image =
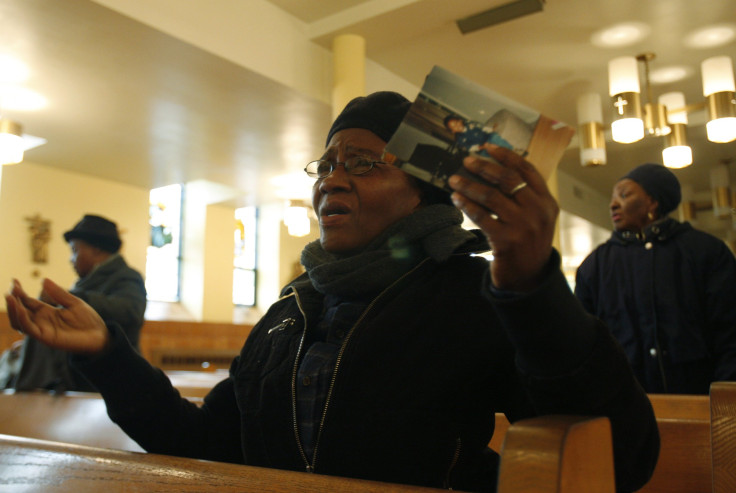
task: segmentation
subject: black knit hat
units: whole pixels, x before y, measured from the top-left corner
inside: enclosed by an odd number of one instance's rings
[[[91,245],[111,253],[116,253],[120,248],[122,243],[115,223],[103,217],[94,215],[85,215],[74,227],[73,229],[64,233],[63,237],[68,242],[73,239],[80,239]]]
[[[661,216],[664,216],[675,209],[679,204],[681,200],[681,189],[680,184],[674,173],[662,165],[653,163],[645,163],[633,169],[620,179],[629,179],[639,184],[651,198],[658,202],[658,211]]]
[[[369,130],[386,142],[388,142],[409,110],[412,103],[399,93],[388,91],[374,92],[366,97],[357,97],[350,101],[334,121],[327,135],[326,145],[328,145],[333,135],[338,131],[349,128],[360,128]]]

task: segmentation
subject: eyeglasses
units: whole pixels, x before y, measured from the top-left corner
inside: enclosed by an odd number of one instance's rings
[[[343,165],[347,173],[353,175],[361,175],[370,171],[376,163],[385,164],[383,161],[375,160],[362,156],[349,157],[345,162],[334,162],[326,160],[316,160],[308,163],[304,170],[311,178],[323,179],[329,176],[335,169],[339,165]]]

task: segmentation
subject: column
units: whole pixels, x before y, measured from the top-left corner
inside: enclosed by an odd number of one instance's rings
[[[365,95],[365,41],[363,37],[357,35],[348,34],[335,37],[333,41],[333,82],[332,99],[333,121],[349,101],[356,97]]]

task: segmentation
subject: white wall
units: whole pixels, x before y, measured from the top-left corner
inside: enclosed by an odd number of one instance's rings
[[[610,196],[604,196],[587,185],[559,170],[557,171],[558,189],[558,200],[560,207],[566,211],[586,219],[600,227],[610,229],[612,228],[609,205],[610,203]]]

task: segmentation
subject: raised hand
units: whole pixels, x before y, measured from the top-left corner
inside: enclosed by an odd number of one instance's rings
[[[109,334],[105,324],[97,312],[82,300],[74,296],[46,278],[43,282],[44,297],[57,307],[27,295],[17,280],[13,280],[10,293],[5,296],[9,319],[13,328],[38,340],[51,347],[79,353],[94,353],[105,349],[109,339]]]
[[[485,234],[492,248],[493,258],[490,269],[493,283],[497,288],[517,292],[528,292],[537,287],[551,253],[555,224],[559,209],[557,203],[550,193],[544,179],[531,164],[509,149],[492,145],[487,149],[496,162],[471,155],[464,160],[465,169],[493,185],[486,185],[455,174],[447,181],[454,191],[452,199],[456,206],[465,212]]]

